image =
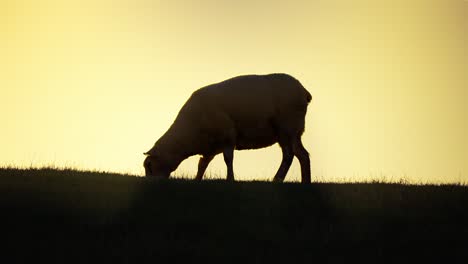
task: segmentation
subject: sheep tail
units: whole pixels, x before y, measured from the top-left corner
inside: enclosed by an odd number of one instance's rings
[[[308,103],[310,103],[312,99],[312,95],[306,90],[304,88],[305,91],[306,99]]]

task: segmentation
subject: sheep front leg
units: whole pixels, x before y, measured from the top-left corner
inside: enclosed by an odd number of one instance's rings
[[[214,157],[214,155],[210,155],[212,156],[202,156],[199,161],[198,165],[198,169],[197,174],[195,180],[199,180],[198,181],[202,180],[202,179],[207,168],[209,164],[212,160]]]
[[[227,181],[234,181],[233,163],[234,147],[226,147],[223,152],[224,160],[227,166]]]

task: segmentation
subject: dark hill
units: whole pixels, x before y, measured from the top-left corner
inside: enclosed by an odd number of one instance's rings
[[[227,183],[223,181],[196,182],[181,180],[159,181],[152,179],[110,174],[83,172],[68,170],[26,170],[0,169],[0,229],[3,242],[1,258],[15,262],[43,260],[47,263],[129,262],[133,263],[165,261],[175,263],[179,260],[197,263],[202,260],[215,260],[221,263],[255,262],[292,263],[310,262],[341,263],[410,263],[464,261],[468,260],[468,187],[452,185],[435,186],[431,185],[417,186],[394,184],[313,184],[309,186],[298,184],[276,184],[261,182],[247,182]]]

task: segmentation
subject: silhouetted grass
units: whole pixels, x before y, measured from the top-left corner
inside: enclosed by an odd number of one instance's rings
[[[434,185],[414,186],[401,184],[367,183],[346,184],[318,183],[307,186],[295,183],[277,184],[265,182],[244,182],[228,183],[221,180],[197,182],[185,180],[162,180],[98,172],[83,172],[66,169],[0,169],[0,232],[5,243],[1,258],[15,261],[80,262],[129,262],[133,263],[166,261],[173,263],[179,260],[197,262],[201,260],[215,260],[221,263],[246,261],[263,263],[268,262],[313,262],[340,263],[349,262],[372,263],[433,262],[463,261],[468,258],[468,187],[456,185]]]

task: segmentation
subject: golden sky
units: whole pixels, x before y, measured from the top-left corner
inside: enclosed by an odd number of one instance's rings
[[[143,174],[143,155],[168,128],[182,105],[194,90],[208,84],[241,74],[256,73],[286,72],[298,78],[313,95],[306,121],[306,130],[303,141],[311,156],[313,178],[324,180],[398,179],[404,176],[413,181],[468,181],[468,0],[347,1],[203,0],[198,1],[102,0],[85,1],[45,0],[0,0],[0,165],[26,166],[47,164]],[[237,179],[272,179],[281,161],[280,147],[274,146],[264,150],[236,152],[234,166]],[[190,158],[180,166],[178,173],[195,175],[197,158]],[[208,168],[213,173],[225,177],[225,165],[219,156]],[[300,169],[295,160],[286,180],[299,180]]]

